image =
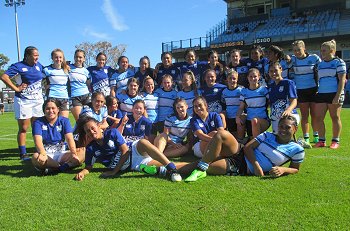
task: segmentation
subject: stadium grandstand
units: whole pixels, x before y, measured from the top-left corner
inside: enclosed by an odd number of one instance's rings
[[[184,53],[186,49],[190,48],[195,50],[200,60],[206,60],[208,52],[214,48],[220,55],[221,60],[227,61],[228,52],[234,48],[242,49],[242,56],[248,56],[248,51],[254,44],[258,44],[265,48],[273,44],[283,48],[286,54],[292,54],[291,43],[296,40],[300,39],[305,41],[307,50],[311,53],[319,54],[319,48],[321,43],[334,38],[337,42],[337,56],[342,58],[345,62],[350,62],[350,0],[336,0],[330,1],[326,0],[310,1],[286,0],[248,0],[244,1],[230,0],[224,0],[227,4],[227,18],[208,31],[204,37],[196,38],[188,38],[183,40],[166,42],[162,43],[162,52],[172,52],[174,60],[179,61],[184,60]]]

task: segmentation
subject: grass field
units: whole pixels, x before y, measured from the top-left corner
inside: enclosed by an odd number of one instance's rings
[[[299,174],[278,178],[211,176],[194,183],[173,183],[164,179],[146,176],[139,173],[127,173],[112,179],[99,179],[101,169],[97,169],[81,182],[73,181],[74,174],[79,170],[53,176],[40,177],[29,163],[23,163],[18,160],[16,138],[17,126],[12,112],[0,116],[0,230],[350,230],[350,180],[349,127],[350,109],[344,109],[342,113],[343,128],[341,146],[337,151],[327,148],[306,150],[306,157]],[[28,146],[33,153],[32,135],[28,133]],[[328,131],[327,139],[332,138],[329,118],[327,124]]]

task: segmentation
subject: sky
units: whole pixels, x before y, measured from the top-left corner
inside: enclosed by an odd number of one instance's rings
[[[174,41],[205,36],[207,32],[220,22],[226,18],[226,3],[222,0],[168,0],[139,1],[131,0],[127,1],[117,0],[26,0],[25,5],[17,8],[21,54],[22,59],[25,47],[32,45],[39,49],[40,56],[39,61],[45,66],[52,63],[50,56],[51,51],[57,47],[64,51],[66,60],[73,60],[75,45],[85,42],[110,41],[113,46],[124,43],[127,47],[125,55],[129,58],[130,63],[139,67],[138,60],[145,55],[149,56],[152,67],[159,62],[162,49],[162,42]],[[0,0],[0,52],[10,58],[9,64],[17,62],[17,52],[14,7],[4,7],[5,0]]]

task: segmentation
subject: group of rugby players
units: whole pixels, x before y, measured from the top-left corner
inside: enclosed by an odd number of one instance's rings
[[[250,58],[242,58],[240,50],[235,49],[230,52],[230,62],[226,64],[219,60],[217,51],[210,51],[207,61],[198,61],[194,50],[186,50],[184,62],[173,63],[171,53],[163,53],[160,62],[152,69],[148,56],[141,57],[138,68],[130,65],[127,57],[120,56],[116,70],[106,65],[107,56],[100,52],[96,58],[96,66],[84,67],[85,55],[84,50],[76,50],[73,64],[67,64],[62,50],[56,49],[51,52],[52,64],[44,67],[38,62],[39,54],[38,49],[31,46],[26,48],[23,61],[11,65],[1,78],[15,93],[14,109],[19,129],[17,138],[21,160],[31,160],[35,168],[43,174],[62,172],[78,166],[85,162],[85,167],[74,177],[81,181],[91,170],[95,162],[100,162],[109,169],[102,175],[108,177],[129,170],[167,177],[174,181],[181,181],[184,175],[186,182],[195,181],[209,174],[276,176],[298,173],[300,164],[304,159],[304,148],[310,148],[308,118],[310,114],[315,147],[326,147],[324,118],[328,110],[332,121],[333,137],[329,148],[338,149],[341,129],[340,111],[344,98],[344,89],[346,78],[346,69],[344,61],[335,56],[336,44],[334,40],[324,42],[320,49],[321,58],[315,54],[308,54],[303,41],[299,40],[292,44],[294,55],[285,55],[279,47],[272,45],[264,52],[258,45],[250,49]],[[26,149],[26,133],[31,124],[36,151],[30,159]],[[168,159],[193,154],[193,163],[173,162]],[[295,142],[295,134],[300,121],[303,137],[299,144]],[[68,119],[70,110],[76,122],[73,129]],[[296,110],[297,104],[300,110],[300,119]],[[265,131],[272,125],[272,132]],[[282,166],[288,162],[290,166]]]

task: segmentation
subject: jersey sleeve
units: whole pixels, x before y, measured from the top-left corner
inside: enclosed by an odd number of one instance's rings
[[[264,132],[260,134],[254,139],[260,144],[266,139],[267,139],[269,133],[265,132]]]
[[[288,94],[289,98],[295,99],[298,98],[297,95],[296,87],[294,81],[289,81],[289,90]]]
[[[5,73],[7,75],[11,78],[19,74],[19,72],[18,68],[16,64],[12,64]]]
[[[339,60],[339,61],[337,65],[336,73],[339,74],[345,74],[346,72],[346,66],[344,61],[340,59]]]
[[[42,128],[41,124],[40,119],[38,119],[34,121],[32,127],[32,134],[33,136],[38,135],[42,136]]]
[[[68,118],[64,118],[63,116],[63,129],[64,127],[63,131],[63,135],[64,134],[72,133],[73,131],[72,127]]]
[[[191,125],[191,128],[193,132],[193,133],[197,131],[197,130],[201,130],[201,129],[198,122],[195,118],[191,118],[191,123],[190,121]]]
[[[297,143],[295,146],[295,150],[294,148],[293,153],[291,158],[291,162],[296,163],[302,163],[304,159],[305,155],[304,149],[299,145]]]
[[[223,123],[221,117],[218,113],[215,113],[214,121],[216,126],[216,128],[218,128],[223,127]]]

